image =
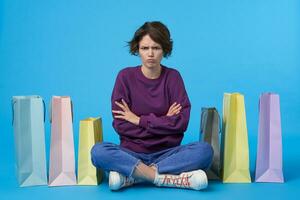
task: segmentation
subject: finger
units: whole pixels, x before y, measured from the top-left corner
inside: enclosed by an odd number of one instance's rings
[[[169,113],[172,115],[176,114],[176,112],[178,111],[173,111]]]
[[[176,106],[176,107],[180,107],[182,105],[178,103]]]
[[[171,113],[172,115],[177,114],[179,112],[181,112],[179,111],[183,108],[182,107],[178,107],[180,108],[174,109]]]
[[[177,112],[172,112],[167,115],[168,116],[173,116],[180,113],[180,111],[175,111]]]
[[[126,100],[122,99],[123,104],[125,107],[126,108],[129,110],[129,106],[128,105],[125,101]]]
[[[120,119],[125,119],[125,117],[121,115],[114,115],[115,118]]]
[[[113,113],[118,114],[124,115],[126,114],[122,111],[112,110]]]
[[[169,111],[172,111],[176,105],[176,102],[174,103],[170,106]]]
[[[177,102],[174,102],[170,107],[170,109],[174,107],[175,105],[176,107]]]
[[[115,100],[115,104],[119,106],[123,111],[125,108],[122,104],[116,101]]]
[[[178,110],[179,109],[183,108],[179,105],[181,104],[178,104],[178,105],[174,107],[171,111],[173,111],[173,112]]]
[[[181,111],[182,107],[180,107],[176,109],[175,108],[174,113],[178,113],[176,112]]]
[[[179,104],[177,104],[173,109],[175,110],[179,108],[180,107],[182,106]]]

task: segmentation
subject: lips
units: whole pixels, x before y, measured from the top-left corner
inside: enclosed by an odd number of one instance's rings
[[[152,63],[156,62],[155,61],[154,59],[147,59],[147,62]]]

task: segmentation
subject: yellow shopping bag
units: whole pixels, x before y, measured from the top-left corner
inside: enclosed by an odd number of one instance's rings
[[[96,169],[93,165],[91,161],[91,154],[90,152],[95,143],[104,141],[103,140],[102,129],[102,122],[101,118],[86,118],[88,119],[81,120],[80,123],[79,139],[78,166],[78,185],[97,185],[101,182],[103,173],[101,169]]]
[[[238,93],[234,93],[230,94],[225,92],[223,100],[223,135],[224,139],[223,174],[223,183],[250,183],[251,181],[249,169],[249,158],[248,137],[246,123],[246,118],[244,102],[244,96]]]

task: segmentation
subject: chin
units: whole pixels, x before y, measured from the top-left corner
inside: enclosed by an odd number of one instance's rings
[[[144,66],[150,69],[157,68],[157,66],[160,66],[160,64],[154,63],[148,64],[150,63],[146,63],[145,65],[144,63]]]

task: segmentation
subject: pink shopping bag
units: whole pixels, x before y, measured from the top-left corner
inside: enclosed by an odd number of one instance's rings
[[[72,103],[70,97],[66,96],[53,96],[52,98],[50,111],[51,133],[50,157],[49,178],[49,186],[76,185],[75,164],[74,146],[73,131],[73,114]]]

